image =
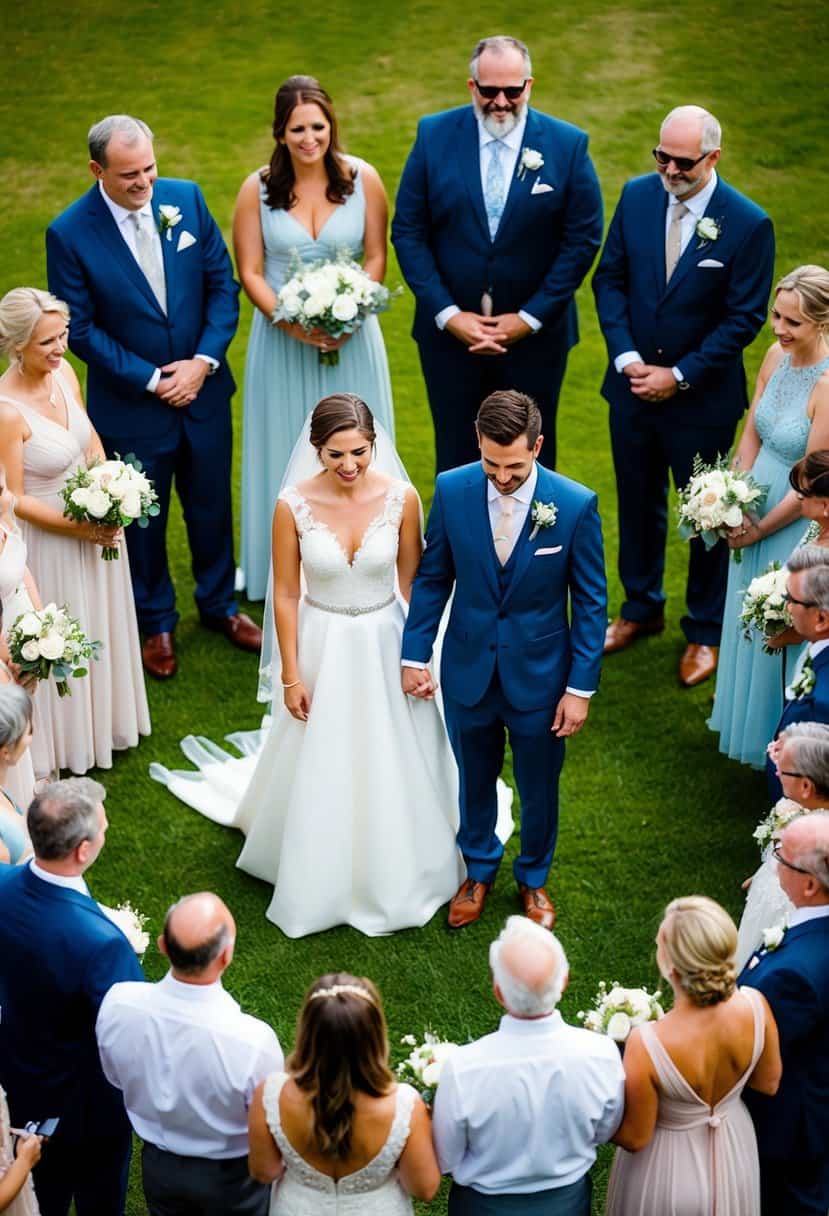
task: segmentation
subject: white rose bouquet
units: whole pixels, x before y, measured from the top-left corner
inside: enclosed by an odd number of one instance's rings
[[[426,1105],[432,1105],[445,1062],[459,1047],[453,1042],[442,1040],[430,1032],[425,1032],[422,1043],[418,1043],[413,1034],[406,1034],[401,1040],[402,1044],[411,1048],[410,1053],[402,1063],[398,1064],[395,1071],[398,1079],[414,1086],[419,1091]]]
[[[768,813],[758,824],[753,833],[753,837],[757,842],[762,854],[768,848],[777,835],[796,817],[809,813],[808,809],[788,798],[782,797],[775,804]]]
[[[7,642],[12,662],[24,673],[33,673],[38,680],[47,680],[51,674],[55,679],[59,696],[72,695],[67,679],[71,676],[77,678],[89,674],[83,663],[96,658],[103,644],[98,641],[90,641],[83,632],[78,621],[70,615],[67,606],[60,608],[51,602],[45,608],[24,613],[15,620],[7,634]]]
[[[335,339],[356,331],[369,316],[387,310],[393,293],[381,283],[375,282],[351,256],[350,251],[343,249],[334,260],[322,260],[305,265],[296,253],[289,269],[290,276],[280,289],[276,307],[271,317],[272,322],[299,323],[307,333],[319,328]],[[334,367],[339,361],[339,351],[319,351],[320,363]]]
[[[94,463],[88,468],[79,467],[68,479],[61,492],[64,502],[64,516],[79,522],[92,522],[108,527],[125,527],[134,522],[140,527],[148,527],[150,517],[158,516],[160,509],[152,481],[143,473],[141,463],[130,453],[125,457]],[[120,557],[118,547],[104,546],[101,555],[104,560],[116,560]]]
[[[694,459],[692,478],[686,487],[679,492],[679,532],[684,540],[699,536],[708,550],[732,528],[739,526],[745,513],[763,504],[768,488],[758,485],[749,474],[729,470],[726,460],[720,459],[711,466],[704,465],[698,454]],[[737,548],[732,554],[736,563],[742,560],[741,551]]]
[[[778,562],[772,562],[765,573],[754,578],[744,593],[740,617],[743,636],[750,641],[754,630],[764,639],[771,639],[793,625],[785,600],[787,572]],[[770,654],[777,653],[763,641],[763,650]]]
[[[625,1042],[633,1028],[645,1022],[659,1020],[664,1014],[664,1009],[660,1003],[661,991],[650,993],[644,988],[624,988],[614,981],[609,990],[606,983],[601,981],[594,1002],[594,1008],[586,1012],[578,1011],[577,1016],[588,1030],[609,1036],[621,1045]]]
[[[149,944],[150,936],[146,929],[148,917],[136,909],[128,902],[124,902],[113,908],[100,904],[100,909],[121,931],[127,939],[131,947],[138,957],[142,958]]]

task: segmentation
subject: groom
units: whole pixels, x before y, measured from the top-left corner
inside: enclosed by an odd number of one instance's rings
[[[449,927],[458,928],[479,919],[504,850],[496,834],[496,789],[508,730],[521,806],[521,850],[513,866],[525,915],[548,929],[553,927],[556,911],[544,887],[554,851],[558,824],[558,780],[564,757],[564,739],[581,730],[598,683],[606,620],[606,593],[601,528],[594,492],[536,463],[543,441],[540,412],[532,398],[515,390],[503,390],[486,397],[475,420],[482,461],[439,474],[428,524],[426,546],[414,586],[402,645],[403,691],[421,699],[433,696],[436,687],[427,668],[441,615],[454,587],[454,597],[442,652],[441,673],[447,727],[460,772],[460,845],[469,875],[450,904]]]

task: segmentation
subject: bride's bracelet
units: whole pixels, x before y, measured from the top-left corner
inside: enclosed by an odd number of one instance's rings
[[[283,690],[286,690],[298,685],[302,682],[298,679],[290,683],[282,683]]]

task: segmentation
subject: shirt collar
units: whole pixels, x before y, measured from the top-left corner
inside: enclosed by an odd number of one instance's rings
[[[527,111],[525,106],[523,116],[509,134],[498,140],[484,127],[481,117],[476,114],[479,134],[479,148],[482,149],[495,142],[499,142],[517,152],[522,144],[526,125]]]
[[[822,640],[811,643],[809,649],[809,654],[812,659],[816,658],[829,644],[829,640]]]
[[[102,198],[119,227],[123,225],[128,218],[137,212],[125,208],[111,199],[104,189],[102,183],[98,182],[99,190]],[[136,213],[142,215],[148,215],[154,219],[151,199]]]
[[[538,1018],[518,1018],[508,1013],[503,1015],[500,1022],[500,1030],[508,1034],[525,1035],[538,1035],[560,1030],[565,1024],[561,1015],[557,1009],[548,1015]]]
[[[829,905],[821,905],[817,906],[796,908],[789,918],[789,928],[792,928],[799,924],[829,916]]]
[[[159,981],[159,987],[167,992],[174,999],[186,1001],[208,1003],[218,1002],[225,1003],[229,1002],[238,1008],[237,1004],[227,991],[223,987],[220,979],[211,984],[190,984],[177,979],[170,969],[165,976]]]
[[[678,198],[672,194],[669,198],[669,207],[682,202],[693,216],[697,219],[702,218],[718,183],[716,171],[712,171],[711,179],[700,192],[689,199]]]
[[[89,890],[83,876],[69,876],[52,873],[41,868],[33,857],[29,864],[31,872],[42,881],[61,887],[74,890],[85,895],[89,895]]]
[[[534,460],[531,473],[525,482],[510,497],[526,506],[531,504],[537,483],[538,475],[537,464]],[[487,494],[489,503],[504,497],[498,491],[492,481],[488,479],[487,483],[488,489]]]

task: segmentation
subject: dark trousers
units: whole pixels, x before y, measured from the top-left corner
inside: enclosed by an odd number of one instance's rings
[[[825,1216],[829,1210],[829,1148],[823,1159],[813,1161],[769,1159],[760,1157],[761,1184],[761,1216]]]
[[[454,1183],[449,1191],[448,1208],[449,1216],[590,1216],[592,1187],[588,1174],[571,1185],[539,1192],[516,1194],[484,1194],[469,1187],[464,1187]]]
[[[161,511],[143,530],[135,523],[125,530],[139,628],[146,636],[174,630],[176,623],[175,592],[168,565],[166,531],[173,481],[182,505],[196,586],[195,597],[201,617],[220,621],[237,610],[234,598],[235,571],[230,480],[232,441],[230,407],[200,421],[182,420],[163,437],[150,439],[101,436],[107,455],[134,453],[154,483]]]
[[[684,488],[691,477],[694,457],[698,452],[705,463],[712,463],[719,454],[726,456],[731,446],[735,428],[733,423],[710,429],[676,426],[669,401],[644,407],[633,414],[610,407],[610,429],[617,486],[619,525],[619,549],[618,570],[626,595],[620,614],[629,621],[646,622],[662,616],[665,599],[663,584],[666,539],[669,525],[668,510],[669,472],[678,488]],[[687,613],[680,622],[688,642],[712,646],[719,644],[727,581],[729,551],[723,540],[707,551],[700,539],[690,541],[686,592]]]
[[[435,430],[437,473],[480,459],[474,423],[480,404],[492,392],[503,389],[516,389],[529,395],[537,402],[542,415],[544,440],[543,461],[548,468],[556,468],[556,418],[559,395],[566,368],[568,350],[565,335],[549,335],[543,330],[518,342],[501,356],[471,355],[466,346],[446,331],[435,330],[434,336],[417,344]]]
[[[145,1141],[142,1154],[142,1176],[144,1193],[150,1216],[267,1216],[271,1190],[270,1185],[256,1182],[248,1173],[247,1157],[218,1160],[182,1156],[164,1151]]]
[[[61,1137],[60,1132],[44,1145],[40,1163],[35,1167],[32,1176],[41,1216],[67,1216],[73,1199],[76,1216],[122,1216],[125,1206],[131,1151],[131,1133],[127,1127],[119,1136],[94,1135],[82,1141]]]

